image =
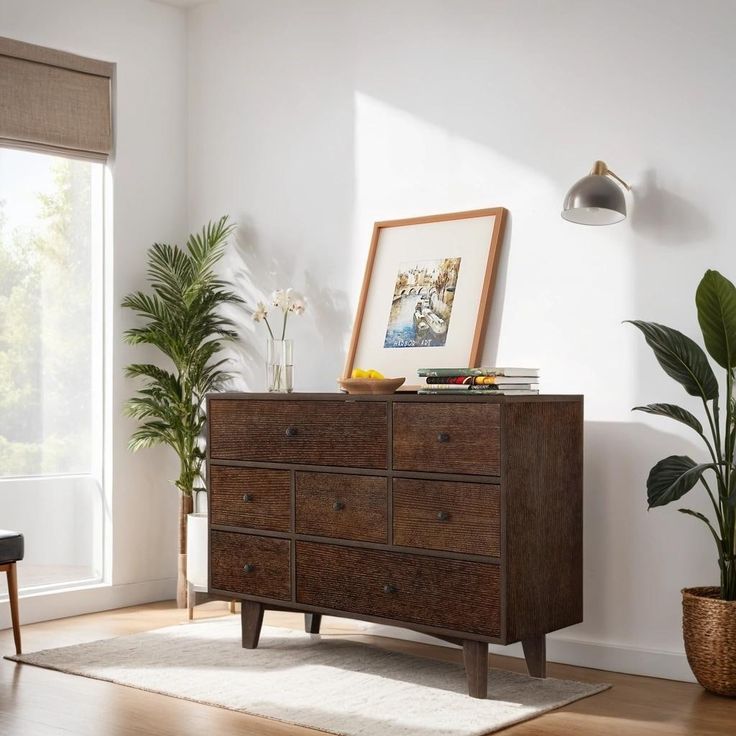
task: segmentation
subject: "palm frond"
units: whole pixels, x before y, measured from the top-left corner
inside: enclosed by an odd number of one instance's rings
[[[165,244],[154,244],[149,253],[149,264],[147,272],[152,288],[162,299],[175,304],[181,299],[181,295],[186,291],[192,280],[192,266],[190,258],[177,246]]]
[[[125,331],[124,338],[129,345],[151,345],[173,362],[173,371],[150,363],[133,363],[126,368],[126,376],[143,382],[136,395],[125,403],[124,413],[141,423],[128,442],[133,451],[159,444],[169,445],[179,456],[181,463],[180,478],[174,483],[183,493],[190,493],[202,473],[204,454],[200,446],[201,436],[205,424],[204,401],[206,394],[218,388],[230,375],[222,369],[229,360],[216,358],[227,342],[237,338],[235,323],[219,311],[224,305],[243,303],[243,299],[232,290],[232,285],[215,274],[217,265],[224,255],[228,239],[236,228],[225,215],[190,236],[184,247],[157,242],[149,249],[147,275],[151,292],[135,291],[123,300],[122,306],[135,312],[143,323]]]
[[[162,422],[148,422],[135,431],[130,438],[128,445],[132,451],[151,447],[161,444],[171,444],[172,437],[166,424]]]
[[[168,315],[166,304],[159,298],[155,295],[149,295],[142,292],[136,292],[127,296],[122,303],[123,307],[131,309],[136,312],[139,316],[156,322],[165,321]]]

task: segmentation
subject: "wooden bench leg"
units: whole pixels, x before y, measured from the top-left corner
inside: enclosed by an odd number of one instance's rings
[[[263,620],[264,610],[263,604],[254,601],[244,600],[241,605],[242,648],[253,649],[257,648],[258,644]]]
[[[191,582],[187,582],[187,599],[188,619],[189,621],[193,620],[194,616],[194,607],[196,604],[196,594],[194,590],[194,586]]]
[[[463,656],[466,673],[468,688],[468,692],[471,697],[485,699],[487,695],[488,669],[488,643],[472,640],[463,640]]]
[[[305,632],[311,634],[319,634],[320,632],[321,621],[322,617],[321,614],[311,613],[305,613]]]
[[[529,675],[532,677],[542,678],[546,678],[546,641],[545,634],[521,641]]]
[[[10,609],[16,654],[21,654],[21,638],[19,612],[18,590],[17,579],[16,563],[8,563],[6,569]]]

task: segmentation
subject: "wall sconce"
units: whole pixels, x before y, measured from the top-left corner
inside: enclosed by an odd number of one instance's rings
[[[564,219],[578,224],[591,225],[609,225],[622,221],[627,215],[625,196],[621,186],[628,190],[632,189],[629,185],[608,168],[604,161],[595,162],[589,175],[582,178],[571,187],[565,198],[561,215]]]

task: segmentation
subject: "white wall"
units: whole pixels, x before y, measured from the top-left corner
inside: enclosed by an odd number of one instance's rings
[[[732,36],[736,11],[733,2],[625,0],[453,0],[321,0],[221,0],[189,11],[189,225],[194,227],[227,211],[242,225],[238,254],[228,268],[250,301],[278,286],[295,285],[310,298],[310,310],[295,329],[298,389],[332,389],[340,370],[374,220],[502,205],[511,213],[483,362],[541,366],[544,391],[586,394],[585,623],[555,635],[550,647],[552,658],[651,674],[688,677],[680,636],[680,587],[717,582],[714,548],[704,529],[671,508],[646,512],[644,483],[650,466],[669,453],[703,454],[676,426],[629,413],[632,406],[656,400],[693,404],[659,369],[639,336],[622,319],[641,318],[669,323],[697,336],[692,293],[705,268],[715,267],[736,278],[734,203],[736,92],[732,82],[736,57]],[[604,158],[636,190],[629,220],[612,228],[587,228],[563,222],[558,213],[567,187],[588,170],[595,158]],[[262,335],[245,318],[240,385],[262,390]]]
[[[111,359],[106,368],[111,391],[108,411],[106,488],[108,496],[108,517],[114,519],[113,537],[108,540],[113,564],[107,575],[110,584],[96,589],[28,597],[21,604],[24,622],[172,597],[175,593],[177,498],[168,481],[176,471],[166,451],[147,451],[131,456],[125,444],[134,424],[121,416],[121,406],[133,388],[123,377],[123,366],[142,354],[121,344],[122,331],[133,324],[130,316],[119,307],[123,295],[144,285],[145,251],[153,241],[180,240],[186,231],[185,199],[186,183],[186,20],[185,11],[141,0],[0,0],[0,35],[68,51],[116,63],[115,130],[115,158],[111,165],[112,190],[112,249],[108,266],[109,328],[107,338]],[[0,626],[8,626],[7,606],[0,606]]]

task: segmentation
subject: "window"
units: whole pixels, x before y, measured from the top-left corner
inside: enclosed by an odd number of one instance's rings
[[[18,573],[21,589],[43,589],[81,585],[101,581],[103,573],[103,498],[102,487],[103,429],[103,163],[0,147],[0,527],[21,530],[26,538],[26,557]]]

